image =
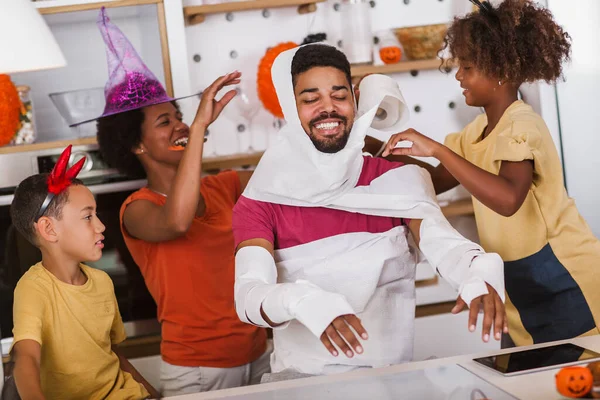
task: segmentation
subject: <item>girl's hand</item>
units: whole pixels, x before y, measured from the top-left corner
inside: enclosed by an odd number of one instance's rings
[[[216,80],[203,92],[200,104],[197,111],[196,115],[192,124],[206,129],[211,123],[215,121],[225,107],[233,98],[236,94],[235,90],[228,91],[219,101],[215,100],[216,94],[224,87],[239,84],[240,82],[241,73],[237,71],[220,77]]]
[[[435,157],[438,150],[444,146],[411,128],[402,132],[392,135],[385,146],[382,156],[385,157],[391,154],[394,155],[402,155],[428,157]],[[406,148],[395,148],[396,144],[402,141],[408,141],[412,142],[412,147]]]

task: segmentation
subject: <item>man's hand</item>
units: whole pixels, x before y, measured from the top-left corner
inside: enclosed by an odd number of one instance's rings
[[[469,331],[474,332],[476,327],[477,320],[477,316],[481,308],[483,308],[483,315],[482,340],[488,343],[491,326],[494,325],[494,339],[501,340],[501,332],[508,333],[508,328],[504,304],[493,287],[486,283],[487,288],[489,293],[476,298],[472,300],[469,311],[469,318],[468,327]],[[457,314],[467,306],[463,299],[459,297],[454,308],[452,310],[452,314]]]
[[[394,155],[417,156],[428,157],[436,157],[437,152],[443,145],[411,128],[402,132],[392,135],[386,145],[382,154],[382,157],[386,157],[391,154]],[[406,148],[394,148],[400,141],[408,141],[412,142],[412,147]]]
[[[361,323],[360,319],[354,315],[345,315],[335,318],[321,336],[320,340],[333,356],[338,356],[338,352],[336,346],[349,358],[353,357],[354,353],[352,349],[358,354],[362,354],[363,350],[357,337],[356,333],[364,340],[368,340],[368,335]],[[354,332],[349,328],[352,327]]]

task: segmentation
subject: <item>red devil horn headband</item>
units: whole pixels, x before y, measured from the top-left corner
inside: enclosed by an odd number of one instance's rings
[[[70,186],[73,180],[78,174],[82,168],[85,162],[85,156],[74,165],[67,169],[72,147],[70,144],[62,153],[50,174],[47,181],[48,193],[44,201],[41,206],[35,221],[37,222],[39,219],[45,212],[54,198]]]

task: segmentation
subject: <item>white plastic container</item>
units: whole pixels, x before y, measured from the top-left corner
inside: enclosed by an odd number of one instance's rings
[[[371,18],[370,3],[365,0],[342,0],[340,7],[340,12],[342,27],[341,31],[342,35],[342,48],[348,59],[351,64],[371,64],[373,61],[373,34],[371,26]]]

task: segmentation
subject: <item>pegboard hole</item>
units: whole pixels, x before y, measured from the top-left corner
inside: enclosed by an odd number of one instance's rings
[[[411,70],[410,72],[411,76],[416,77],[419,75],[419,71],[417,70]]]
[[[414,107],[414,111],[417,113],[421,112],[421,106],[417,105]]]
[[[198,63],[199,62],[201,61],[201,56],[199,54],[195,54],[193,57],[194,62]]]

